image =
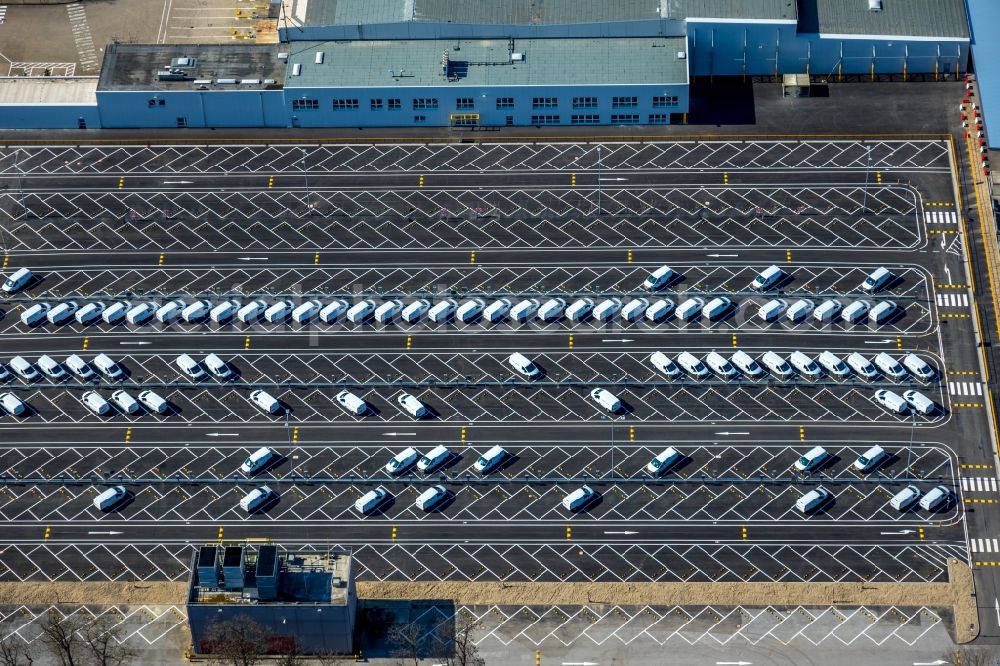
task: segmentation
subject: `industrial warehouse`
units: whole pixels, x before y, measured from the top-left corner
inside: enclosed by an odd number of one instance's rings
[[[711,77],[797,75],[796,80],[924,76],[952,80],[964,74],[969,56],[970,33],[964,0],[618,0],[462,0],[290,0],[272,4],[270,15],[277,24],[278,43],[188,44],[108,44],[98,77],[7,79],[0,82],[0,126],[7,128],[380,127],[487,127],[567,125],[664,125],[686,122],[692,80]]]

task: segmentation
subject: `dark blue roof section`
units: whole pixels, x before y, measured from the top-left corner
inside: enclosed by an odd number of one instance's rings
[[[967,0],[972,34],[972,50],[976,74],[987,131],[988,144],[991,149],[1000,149],[1000,34],[1000,3],[996,0]]]

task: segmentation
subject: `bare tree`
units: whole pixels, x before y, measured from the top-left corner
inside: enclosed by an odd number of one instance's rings
[[[405,624],[396,624],[389,628],[387,638],[392,648],[389,654],[395,659],[396,666],[419,666],[420,661],[425,655],[427,648],[428,638],[423,626],[416,623],[407,623]]]
[[[206,637],[214,663],[226,666],[254,666],[260,660],[266,649],[266,633],[261,625],[246,615],[240,615],[228,620],[211,623],[206,632]]]
[[[33,658],[28,649],[28,644],[18,635],[14,632],[16,628],[13,622],[0,626],[0,666],[32,666],[33,662]]]
[[[98,666],[121,666],[136,656],[136,652],[123,637],[122,626],[107,614],[95,618],[83,630],[82,637],[92,661]]]
[[[473,634],[477,628],[477,624],[474,618],[468,615],[461,614],[455,616],[453,623],[441,625],[438,630],[438,638],[445,647],[446,654],[444,660],[445,666],[485,666],[485,661],[479,654],[478,648],[473,639]]]
[[[940,659],[946,664],[950,666],[995,666],[1000,658],[1000,651],[996,648],[992,646],[986,646],[982,647],[974,646],[967,646],[945,652]]]
[[[77,615],[64,616],[52,608],[40,624],[41,633],[39,639],[61,666],[81,666],[86,659],[87,646],[80,632],[89,624],[89,620]]]
[[[320,653],[315,656],[319,666],[345,666],[356,663],[356,659],[350,655],[340,655],[332,653]]]

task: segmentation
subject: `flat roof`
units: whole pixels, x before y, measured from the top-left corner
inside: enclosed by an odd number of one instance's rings
[[[66,78],[46,77],[11,77],[9,78],[0,78],[0,104],[96,104],[97,77]]]
[[[686,39],[682,37],[660,38],[639,38],[573,39],[519,39],[513,41],[513,51],[524,56],[524,61],[511,62],[511,40],[397,40],[375,41],[297,42],[290,43],[288,67],[301,63],[301,76],[288,76],[286,87],[339,87],[516,86],[631,84],[687,84],[687,60],[677,55],[686,51]],[[442,74],[442,56],[448,50],[451,79]],[[324,52],[323,64],[315,64],[315,53]]]
[[[586,23],[667,18],[682,19],[690,17],[727,19],[793,20],[797,17],[796,0],[308,0],[304,22],[309,25],[357,25],[414,21],[451,23],[529,25]]]
[[[962,39],[969,39],[969,27],[964,0],[883,0],[881,11],[868,10],[868,0],[800,0],[799,32],[808,34],[839,35],[916,37],[936,37]]]
[[[207,87],[211,89],[257,89],[280,88],[284,81],[285,72],[284,61],[278,59],[278,52],[284,49],[278,45],[245,43],[225,44],[134,44],[110,43],[106,49],[98,86],[99,91],[130,90],[164,91],[193,90],[199,86],[194,81],[213,81]],[[159,80],[158,72],[171,69],[172,63],[181,58],[193,59],[190,64],[177,66],[185,77],[181,80]],[[257,83],[217,84],[218,79],[242,81],[261,81]],[[264,84],[264,80],[273,80],[274,84]]]

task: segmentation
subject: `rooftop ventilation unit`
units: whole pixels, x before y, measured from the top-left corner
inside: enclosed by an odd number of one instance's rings
[[[324,52],[322,51],[318,51],[315,55],[315,64],[322,64],[324,61]]]
[[[882,0],[868,0],[868,7],[870,11],[881,11],[883,7]]]
[[[190,57],[180,57],[172,59],[170,64],[171,68],[194,68],[197,64],[197,59]]]
[[[222,570],[223,574],[224,587],[228,590],[235,590],[242,589],[244,585],[245,552],[243,548],[239,546],[226,546],[224,549]]]
[[[159,81],[181,81],[186,79],[187,77],[186,73],[182,70],[178,69],[170,69],[166,70],[161,70],[156,73]]]
[[[510,54],[510,60],[513,62],[523,62],[525,59],[525,54],[521,52],[515,52]]]
[[[204,546],[200,548],[197,563],[198,583],[200,587],[215,589],[219,587],[219,575],[221,572],[221,563],[219,562],[218,549],[214,546]]]
[[[301,63],[295,63],[296,64],[293,64],[291,76],[300,76],[301,74],[302,67]]]
[[[238,83],[238,80],[234,78],[220,78],[216,80],[216,83],[221,85],[230,84],[230,85]]]

